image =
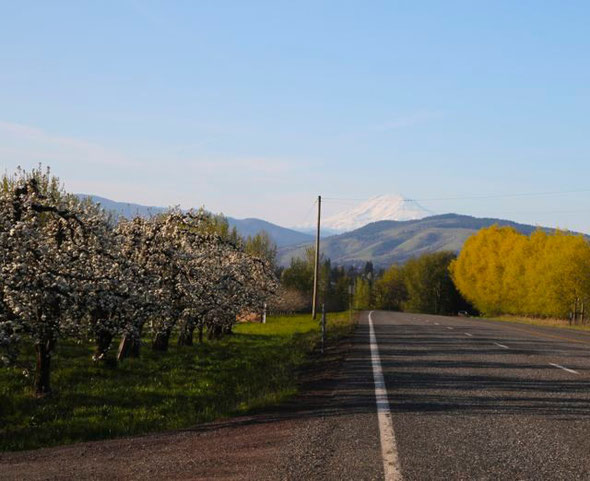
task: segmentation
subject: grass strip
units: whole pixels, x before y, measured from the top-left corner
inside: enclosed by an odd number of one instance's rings
[[[570,324],[569,321],[560,319],[542,318],[527,317],[511,316],[506,315],[497,317],[485,318],[486,319],[496,321],[517,323],[537,326],[558,328],[582,331],[590,331],[590,324]]]
[[[319,321],[312,321],[309,315],[270,316],[266,324],[251,323],[237,325],[232,336],[190,347],[177,347],[174,342],[167,353],[154,352],[146,344],[139,359],[130,359],[118,364],[104,365],[91,362],[92,346],[65,340],[60,344],[52,361],[52,385],[55,393],[39,400],[33,396],[32,379],[34,360],[32,347],[25,349],[17,367],[0,368],[0,451],[21,450],[191,427],[197,424],[244,413],[251,409],[279,403],[297,392],[296,372],[309,358],[309,354],[320,341]],[[328,314],[328,334],[331,341],[350,333],[353,328],[348,313]]]

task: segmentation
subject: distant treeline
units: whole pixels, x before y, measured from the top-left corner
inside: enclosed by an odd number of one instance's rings
[[[330,260],[322,259],[320,273],[320,303],[325,303],[327,310],[346,310],[351,300],[355,309],[379,309],[441,314],[456,314],[461,310],[475,311],[456,289],[451,278],[449,267],[456,256],[453,252],[440,252],[425,255],[411,260],[401,266],[395,265],[385,270],[376,271],[371,262],[367,262],[363,268],[345,267],[335,267],[331,265]],[[313,284],[314,249],[308,249],[305,259],[293,259],[289,267],[285,268],[280,275],[284,301],[283,310],[308,310],[311,306],[311,296]],[[352,299],[349,293],[351,287],[353,292]]]
[[[271,310],[278,312],[303,312],[311,310],[315,259],[314,248],[308,248],[304,258],[293,258],[288,268],[278,269],[278,275],[280,279],[279,293],[271,303]],[[333,266],[330,260],[322,256],[320,260],[320,270],[318,290],[319,294],[318,301],[320,305],[324,304],[327,311],[342,311],[348,309],[350,300],[349,287],[354,285],[355,281],[363,272],[351,267]]]
[[[326,259],[322,259],[320,277],[320,300],[329,310],[343,310],[349,307],[349,288],[353,291],[352,302],[355,309],[378,309],[439,314],[456,314],[463,311],[473,314],[481,313],[488,316],[513,315],[567,319],[572,323],[585,323],[589,317],[590,305],[590,243],[581,235],[563,232],[547,233],[540,230],[528,235],[521,234],[512,227],[493,226],[481,230],[467,240],[459,256],[449,251],[425,254],[400,265],[394,265],[385,270],[376,271],[370,261],[362,269],[335,267]],[[293,259],[290,266],[280,273],[285,310],[304,311],[310,309],[313,280],[313,249],[309,249],[305,259]]]
[[[369,277],[365,276],[359,277],[356,281],[354,301],[356,309],[378,309],[439,314],[456,314],[461,311],[475,312],[473,308],[461,295],[455,287],[451,277],[449,267],[456,257],[453,252],[444,251],[435,253],[429,253],[413,259],[400,266],[394,265],[383,272],[374,281]]]
[[[529,236],[523,235],[511,228],[493,226],[482,230],[467,240],[457,260],[452,263],[451,270],[454,281],[460,292],[482,312],[488,315],[506,314],[570,319],[573,323],[584,322],[590,302],[590,245],[583,236],[558,231],[553,234],[538,231]]]

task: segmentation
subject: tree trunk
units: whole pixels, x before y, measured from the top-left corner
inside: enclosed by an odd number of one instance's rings
[[[55,345],[55,340],[43,340],[35,345],[36,353],[35,391],[35,394],[40,397],[45,396],[51,393],[50,380],[50,373],[51,355]]]
[[[233,324],[231,324],[226,326],[225,326],[222,331],[222,334],[225,335],[233,335]]]
[[[198,334],[199,344],[202,344],[203,342],[203,326],[201,325],[199,325],[198,330]]]
[[[140,357],[141,345],[141,337],[137,338],[133,338],[131,341],[131,345],[130,348],[129,357],[135,358],[139,358]]]
[[[159,351],[164,352],[168,350],[168,346],[171,331],[169,329],[162,332],[158,332],[155,336],[152,345],[152,349],[155,351]]]
[[[101,361],[105,359],[112,342],[113,335],[110,331],[106,330],[100,330],[97,335],[95,352],[93,356],[93,361]]]
[[[129,357],[129,353],[131,346],[132,341],[130,334],[125,334],[121,339],[118,349],[117,356],[117,360],[120,361]]]
[[[193,338],[195,326],[193,323],[186,322],[181,329],[178,340],[178,346],[193,346]]]
[[[131,334],[126,334],[121,340],[118,350],[117,359],[119,362],[127,358],[138,358],[140,355],[141,339],[130,335]]]
[[[211,326],[213,327],[208,328],[208,336],[209,340],[216,340],[221,338],[222,334],[222,330],[221,326],[217,325]]]

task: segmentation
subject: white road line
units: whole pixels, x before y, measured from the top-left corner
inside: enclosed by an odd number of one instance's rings
[[[455,328],[448,326],[447,329],[452,330]]]
[[[550,365],[568,372],[571,373],[580,375],[578,374],[581,374],[579,372],[572,369],[567,368],[558,364],[553,363],[549,363]]]
[[[378,346],[373,325],[372,316],[373,311],[371,311],[368,316],[370,335],[370,344],[372,364],[374,378],[376,402],[381,444],[384,469],[384,481],[402,481],[402,477],[400,469],[394,430],[389,404],[380,358]]]
[[[438,326],[440,324],[437,322],[433,323]]]
[[[470,337],[473,337],[473,335],[469,333],[465,332],[465,336],[466,335]]]
[[[492,343],[499,347],[506,349],[509,349],[509,347],[505,345],[504,345],[496,342]]]

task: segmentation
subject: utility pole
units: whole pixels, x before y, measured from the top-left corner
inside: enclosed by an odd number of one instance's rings
[[[314,281],[313,288],[312,311],[312,317],[315,321],[316,317],[316,313],[318,292],[319,269],[320,251],[320,229],[321,207],[321,196],[318,196],[318,204],[317,227],[316,237],[315,256]]]

